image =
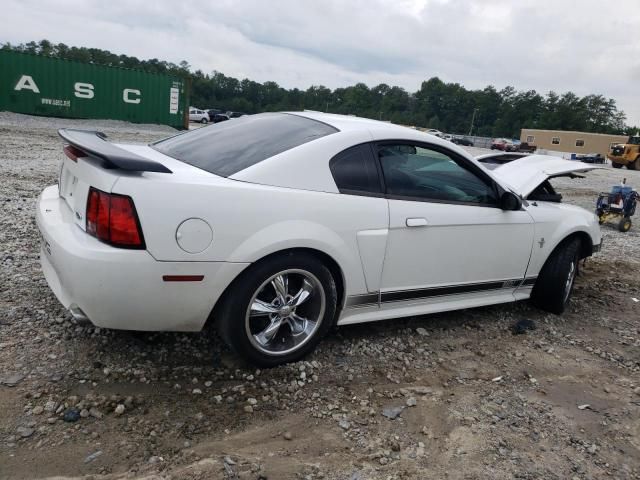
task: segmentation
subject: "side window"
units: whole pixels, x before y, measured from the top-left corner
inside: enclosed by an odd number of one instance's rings
[[[329,163],[330,169],[339,191],[343,193],[353,194],[382,193],[378,172],[375,163],[375,159],[372,155],[371,147],[367,144],[362,144],[347,149],[341,152],[332,158]]]
[[[498,204],[497,195],[491,184],[480,177],[461,161],[449,155],[417,145],[407,144],[379,144],[378,153],[388,194],[393,195],[412,197],[445,202],[484,204],[492,206]]]

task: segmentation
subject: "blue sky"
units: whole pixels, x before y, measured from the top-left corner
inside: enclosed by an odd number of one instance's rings
[[[580,95],[599,93],[616,99],[619,107],[627,113],[629,123],[640,125],[640,104],[637,93],[640,74],[640,10],[635,0],[602,1],[598,0],[354,0],[350,1],[330,0],[218,0],[214,1],[122,0],[99,1],[85,0],[2,0],[3,22],[0,40],[18,43],[45,38],[70,45],[97,47],[142,58],[158,58],[176,62],[183,60],[206,72],[217,70],[232,76],[260,81],[273,80],[288,88],[323,84],[332,88],[363,82],[371,86],[383,82],[416,91],[422,81],[434,76],[472,88],[513,86],[520,90],[534,89],[542,93],[572,91]]]

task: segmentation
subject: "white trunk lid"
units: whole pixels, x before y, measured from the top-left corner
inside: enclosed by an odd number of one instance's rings
[[[531,155],[515,160],[495,168],[492,173],[498,177],[511,187],[517,193],[521,195],[525,198],[542,183],[549,178],[567,175],[574,172],[584,172],[596,169],[605,168],[598,165],[584,163],[577,161],[571,161],[556,157],[544,155]]]
[[[59,181],[59,194],[64,200],[74,214],[74,221],[78,226],[84,230],[86,225],[86,221],[85,217],[88,193],[90,186],[106,192],[110,192],[118,177],[118,170],[108,170],[103,168],[99,165],[100,160],[89,157],[84,157],[74,161],[65,156],[61,170]]]

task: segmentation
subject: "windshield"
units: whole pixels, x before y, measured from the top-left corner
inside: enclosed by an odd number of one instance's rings
[[[628,143],[632,145],[640,145],[640,136],[632,136],[634,137],[630,137]]]
[[[321,122],[292,114],[278,113],[265,113],[254,115],[244,116],[193,130],[153,143],[151,147],[166,155],[217,175],[227,177],[278,154],[324,136],[337,132],[336,128]]]

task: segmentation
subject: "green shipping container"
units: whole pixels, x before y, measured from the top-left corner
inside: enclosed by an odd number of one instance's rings
[[[178,128],[188,128],[188,95],[187,81],[183,78],[122,68],[83,63],[5,50],[0,50],[0,110],[35,115],[72,118],[113,119],[139,123],[165,124]]]

